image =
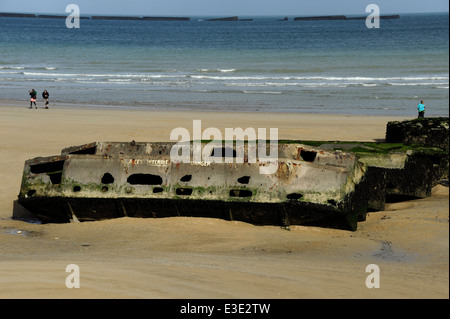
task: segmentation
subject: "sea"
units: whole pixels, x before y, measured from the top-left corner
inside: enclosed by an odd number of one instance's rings
[[[208,21],[210,17],[190,17],[190,21],[165,21],[80,19],[80,28],[67,28],[65,19],[0,17],[0,100],[23,101],[23,107],[29,107],[29,89],[38,90],[38,98],[44,89],[49,91],[51,107],[108,108],[175,111],[179,110],[204,111],[317,113],[355,115],[417,116],[417,104],[424,99],[426,106],[426,116],[449,116],[449,13],[417,14],[400,14],[400,19],[380,19],[380,28],[367,28],[365,20],[344,20],[294,21],[293,17],[266,16],[240,17],[240,21]]]

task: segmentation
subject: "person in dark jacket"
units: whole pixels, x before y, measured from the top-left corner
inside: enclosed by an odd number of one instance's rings
[[[37,92],[33,89],[29,91],[30,99],[30,107],[29,107],[31,110],[33,103],[34,105],[37,110],[36,102]]]
[[[44,90],[42,94],[42,96],[45,102],[45,108],[48,109],[49,101],[49,94],[47,90]]]

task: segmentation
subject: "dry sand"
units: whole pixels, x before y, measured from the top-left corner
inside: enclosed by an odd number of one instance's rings
[[[62,148],[97,141],[168,141],[173,128],[184,127],[192,131],[192,119],[202,119],[202,128],[217,127],[223,132],[225,127],[279,128],[279,139],[371,141],[384,139],[386,123],[400,118],[302,114],[218,113],[131,111],[104,109],[58,108],[30,110],[23,105],[8,101],[0,101],[0,135],[1,147],[0,176],[0,298],[208,298],[283,298],[449,298],[449,193],[447,187],[437,186],[429,198],[387,205],[386,211],[370,213],[366,221],[358,223],[358,230],[354,232],[314,227],[291,226],[290,231],[274,226],[255,226],[240,222],[203,218],[136,219],[123,218],[98,222],[63,224],[34,224],[11,219],[13,213],[23,212],[14,202],[19,191],[24,160],[38,156],[58,155]],[[68,289],[65,284],[68,264],[77,264],[80,270],[80,288]],[[366,267],[374,263],[380,268],[380,288],[366,288]]]

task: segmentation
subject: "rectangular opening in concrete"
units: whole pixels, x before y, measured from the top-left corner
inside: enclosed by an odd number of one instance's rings
[[[336,201],[331,199],[332,200],[327,200],[327,203],[331,205],[336,206],[337,204],[337,202]]]
[[[101,183],[104,184],[110,184],[114,183],[114,178],[110,173],[106,173],[102,176]]]
[[[29,189],[31,190],[28,190],[27,195],[29,197],[33,196],[36,192],[37,191],[33,189]]]
[[[38,164],[30,165],[30,172],[36,174],[47,173],[51,173],[61,171],[63,170],[64,162],[66,161],[62,160],[61,161],[57,161],[42,163]]]
[[[161,187],[154,187],[153,189],[153,193],[162,193],[163,192],[163,188]]]
[[[127,178],[127,182],[130,184],[135,185],[161,185],[163,181],[162,180],[161,176],[157,175],[149,174],[132,174]]]
[[[180,178],[180,181],[184,182],[188,182],[191,181],[192,177],[192,175],[188,174],[190,175],[184,175],[184,176]]]
[[[239,178],[238,179],[237,181],[242,184],[248,184],[250,179],[250,176],[243,176]]]
[[[183,196],[187,196],[191,195],[193,190],[190,188],[177,188],[176,190],[176,194],[179,195]]]
[[[307,162],[312,162],[314,161],[317,154],[317,152],[313,151],[307,151],[302,149],[300,152],[300,155],[303,160]]]
[[[302,194],[298,193],[291,193],[287,195],[287,199],[292,200],[297,200],[302,198],[303,196]]]
[[[61,161],[56,161],[43,163],[32,165],[30,165],[30,172],[34,174],[42,174],[44,173],[48,175],[52,184],[60,184],[61,182],[62,176],[62,172],[64,165],[65,160],[59,160]]]
[[[252,192],[253,191],[242,189],[231,189],[229,193],[229,196],[232,197],[251,197],[253,195]]]

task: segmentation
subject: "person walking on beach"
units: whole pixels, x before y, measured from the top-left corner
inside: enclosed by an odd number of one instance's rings
[[[29,108],[31,109],[34,102],[35,109],[37,109],[36,103],[36,100],[37,92],[33,89],[29,91],[30,99],[30,106]]]
[[[49,94],[47,90],[44,90],[42,94],[42,96],[45,102],[45,109],[48,109],[49,101]]]
[[[418,107],[418,118],[424,118],[425,109],[425,105],[423,100],[418,104],[417,109]]]

